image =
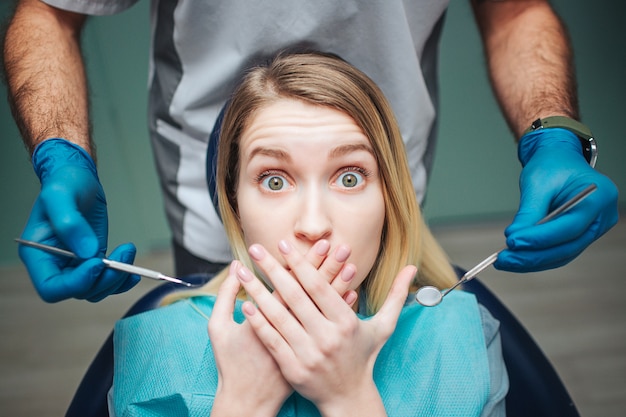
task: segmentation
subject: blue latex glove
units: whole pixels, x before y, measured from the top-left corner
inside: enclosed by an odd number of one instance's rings
[[[99,301],[110,294],[124,292],[136,285],[139,280],[138,276],[106,268],[99,258],[104,257],[107,249],[108,223],[105,195],[98,178],[95,163],[85,150],[63,139],[49,139],[38,145],[33,154],[32,161],[35,171],[41,182],[41,190],[22,234],[23,238],[62,248],[68,248],[82,259],[78,260],[47,253],[40,250],[20,245],[18,254],[26,267],[37,291],[44,301],[54,302],[69,298],[86,299],[93,302]],[[130,263],[134,261],[136,250],[133,244],[128,243],[118,247],[110,254],[109,259]]]
[[[589,245],[618,222],[617,200],[618,194],[617,188],[611,180],[590,167],[583,155],[579,139],[568,130],[559,128],[548,128],[526,134],[519,141],[518,155],[523,167],[520,177],[521,196],[519,209],[512,223],[505,231],[507,250],[502,252],[494,265],[497,269],[515,272],[531,272],[555,268],[565,265],[576,257]],[[534,225],[551,211],[571,198],[593,182],[598,188],[580,203],[551,221],[540,225]]]

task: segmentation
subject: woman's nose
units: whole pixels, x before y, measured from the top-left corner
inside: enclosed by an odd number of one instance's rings
[[[329,207],[324,202],[321,195],[315,192],[310,192],[306,199],[305,197],[300,205],[300,210],[295,222],[294,231],[296,238],[313,242],[323,239],[328,239],[332,231],[332,224],[328,213]]]

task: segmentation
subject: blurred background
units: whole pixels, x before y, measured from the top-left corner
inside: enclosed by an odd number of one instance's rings
[[[144,281],[133,291],[95,304],[72,300],[49,306],[37,297],[19,260],[13,238],[19,236],[40,187],[9,111],[6,99],[0,101],[0,320],[0,415],[62,415],[86,367],[118,317],[144,292],[155,285]],[[519,198],[517,150],[489,87],[481,44],[468,1],[455,1],[450,5],[441,46],[440,73],[441,111],[437,153],[425,205],[426,218],[455,263],[468,268],[503,245],[503,231],[516,210]],[[516,275],[489,270],[482,277],[525,324],[557,367],[583,415],[623,415],[626,407],[626,308],[622,299],[626,292],[626,227],[623,220],[573,263],[561,269],[535,274]],[[147,66],[149,47],[149,1],[143,0],[122,15],[94,18],[87,23],[83,39],[90,80],[94,134],[98,149],[99,174],[107,195],[110,228],[109,247],[131,240],[139,248],[138,264],[171,272],[170,242],[146,127]],[[597,169],[610,177],[622,191],[626,186],[626,142],[622,125],[626,114],[626,3],[604,0],[593,2],[560,0],[551,2],[568,27],[574,47],[582,118],[597,137],[600,151]],[[11,1],[1,1],[0,19],[4,24],[11,13]],[[622,217],[626,207],[626,196],[622,193],[619,200]],[[5,85],[1,85],[0,94],[6,98]]]

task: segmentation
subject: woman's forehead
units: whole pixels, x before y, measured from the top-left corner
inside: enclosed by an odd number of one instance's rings
[[[252,147],[275,147],[285,144],[301,142],[305,144],[317,144],[321,145],[325,143],[339,145],[350,144],[353,148],[372,149],[368,138],[352,117],[341,111],[331,107],[310,104],[299,100],[289,99],[282,99],[264,106],[255,112],[242,134],[239,145],[243,153]]]

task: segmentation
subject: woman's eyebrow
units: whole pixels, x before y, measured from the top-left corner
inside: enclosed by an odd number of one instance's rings
[[[249,157],[249,160],[252,160],[255,156],[259,155],[266,156],[276,159],[280,160],[291,161],[291,156],[286,152],[280,149],[263,147],[256,147],[251,150]]]
[[[353,144],[349,144],[338,146],[334,148],[329,151],[329,158],[333,158],[340,157],[353,152],[358,151],[365,151],[369,153],[375,157],[374,151],[370,145],[365,143],[357,143]]]

